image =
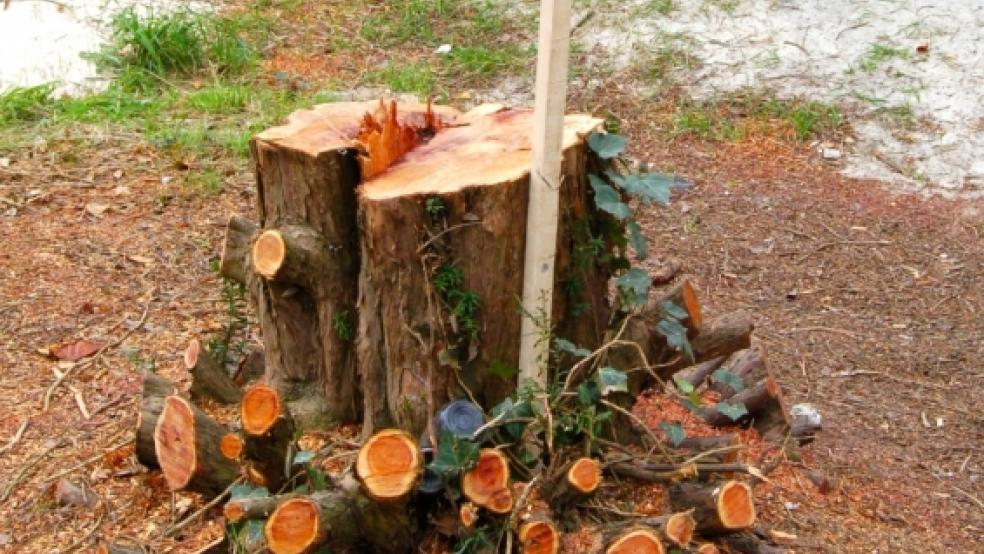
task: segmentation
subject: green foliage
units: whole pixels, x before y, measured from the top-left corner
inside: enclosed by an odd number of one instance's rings
[[[733,421],[737,421],[743,416],[748,414],[747,410],[744,404],[739,402],[739,403],[720,402],[715,405],[715,409],[719,412],[730,418]]]
[[[463,438],[459,438],[449,431],[442,430],[434,459],[427,467],[433,473],[444,481],[448,481],[456,477],[461,473],[473,467],[479,458],[480,445],[470,440]]]
[[[606,133],[593,133],[588,138],[588,146],[593,151],[602,159],[606,160],[614,158],[623,153],[627,144],[627,139],[619,135]]]
[[[643,234],[640,225],[634,220],[626,223],[626,228],[629,232],[629,241],[636,253],[637,260],[645,260],[648,256],[648,244],[647,240]]]
[[[343,309],[332,314],[332,327],[339,339],[346,341],[352,341],[355,337],[355,331],[351,311],[347,309]]]
[[[736,374],[725,368],[719,368],[713,373],[711,377],[713,381],[729,386],[736,392],[741,392],[744,388],[744,384],[742,378]]]
[[[488,535],[489,531],[485,526],[476,528],[475,531],[460,539],[456,542],[452,550],[453,554],[477,554],[485,552],[490,552],[494,549],[495,545]]]
[[[443,263],[436,269],[433,279],[433,286],[450,308],[453,317],[458,329],[462,334],[473,337],[477,337],[479,329],[477,319],[477,315],[481,305],[481,299],[477,292],[462,289],[464,274],[459,268],[449,263]]]
[[[599,177],[593,174],[589,174],[588,178],[595,195],[595,203],[598,208],[610,214],[619,220],[624,220],[631,216],[631,211],[628,205],[622,201],[621,195],[613,188],[607,184]]]
[[[516,398],[508,397],[499,404],[492,408],[491,412],[492,418],[497,418],[501,416],[504,420],[512,420],[530,418],[533,414],[532,406],[528,398],[523,398],[522,395],[516,395]],[[512,441],[517,440],[521,437],[526,424],[519,422],[512,422],[501,426],[500,428],[505,434],[508,439]]]
[[[421,97],[429,95],[436,89],[437,76],[432,66],[426,62],[418,62],[408,63],[404,61],[398,62],[388,62],[381,68],[367,74],[367,80],[384,83],[391,91],[398,92],[413,93]]]
[[[872,45],[859,62],[859,66],[862,71],[871,72],[875,70],[885,62],[892,59],[906,59],[910,56],[907,50],[879,43],[876,43]]]
[[[506,381],[510,381],[518,375],[519,369],[513,365],[499,360],[495,360],[490,364],[489,371],[497,377]]]
[[[579,358],[585,357],[591,354],[590,350],[577,346],[569,340],[557,337],[558,338],[554,338],[554,347],[560,352],[565,352]]]
[[[616,283],[620,292],[621,303],[624,308],[629,309],[640,307],[645,305],[648,297],[648,293],[652,280],[644,269],[633,267],[621,276],[616,279]]]
[[[432,220],[437,220],[443,217],[447,214],[447,208],[442,198],[435,196],[431,196],[426,199],[425,204],[425,210]]]
[[[215,359],[225,363],[231,353],[240,356],[244,355],[248,348],[248,344],[245,334],[248,323],[247,317],[242,308],[245,304],[245,285],[222,277],[222,296],[225,304],[226,314],[226,320],[223,326],[223,332],[220,337],[210,340],[208,344],[208,350]],[[217,263],[212,269],[218,274]]]
[[[676,447],[680,445],[686,437],[686,432],[679,423],[672,423],[664,421],[660,423],[660,428],[663,430],[672,446]]]
[[[657,331],[665,337],[668,345],[684,355],[688,360],[693,361],[694,357],[687,335],[687,327],[682,324],[681,319],[664,311],[656,327]]]
[[[189,105],[197,111],[210,114],[230,114],[242,112],[252,99],[250,89],[242,85],[216,85],[190,93],[186,98]]]
[[[611,367],[600,367],[595,376],[596,383],[601,396],[606,396],[610,393],[615,392],[628,392],[627,383],[627,373]]]
[[[434,289],[442,295],[447,296],[460,288],[464,280],[463,272],[457,267],[449,263],[445,263],[437,268],[433,281]]]
[[[52,95],[55,88],[51,83],[30,87],[14,87],[0,94],[0,125],[5,125],[13,122],[34,121],[42,118],[46,112],[46,108],[54,101]]]
[[[701,399],[694,386],[680,376],[674,376],[673,381],[677,388],[685,397],[683,400],[683,405],[691,411],[698,411],[701,404]]]

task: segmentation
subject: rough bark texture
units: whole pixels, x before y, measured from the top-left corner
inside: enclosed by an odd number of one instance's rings
[[[150,469],[160,468],[154,442],[154,432],[163,407],[164,399],[175,392],[174,384],[152,372],[143,371],[143,389],[137,428],[135,444],[135,453],[139,462]]]
[[[365,495],[356,482],[350,480],[337,490],[315,493],[307,497],[294,498],[282,502],[270,516],[265,526],[267,545],[274,554],[318,551],[321,547],[333,551],[400,553],[414,551],[416,546],[415,531],[406,505],[379,503]]]
[[[285,403],[280,401],[279,393],[273,388],[261,384],[250,388],[243,397],[241,408],[241,417],[244,434],[243,455],[252,469],[262,477],[263,484],[270,492],[278,492],[290,475],[289,471],[292,466],[288,458],[294,450],[295,423]]]
[[[767,375],[767,368],[764,348],[757,344],[749,348],[735,353],[725,364],[725,368],[742,379],[743,384],[747,387],[756,383]],[[735,395],[737,391],[729,385],[719,382],[713,382],[709,388],[720,393],[723,400]]]
[[[391,424],[418,434],[427,424],[430,406],[441,406],[451,397],[464,396],[462,386],[468,389],[485,408],[492,407],[515,389],[515,379],[498,377],[490,368],[516,366],[518,362],[522,273],[529,177],[528,135],[532,126],[531,111],[507,110],[470,120],[472,124],[439,132],[429,143],[414,150],[385,173],[363,184],[359,194],[362,266],[359,284],[360,300],[359,365],[365,387],[365,423],[367,432]],[[589,348],[599,343],[607,323],[607,273],[589,262],[575,263],[576,238],[594,224],[586,177],[588,154],[577,134],[590,132],[600,122],[584,116],[568,116],[563,178],[553,321],[558,324],[557,335]],[[457,313],[465,293],[478,301],[478,307],[467,314]],[[563,294],[573,281],[580,289],[576,299]],[[452,285],[446,287],[449,271],[459,276]],[[583,312],[579,317],[570,317],[577,309]]]
[[[219,494],[239,476],[239,465],[221,454],[219,446],[222,437],[226,432],[221,426],[188,401],[178,396],[170,396],[164,399],[164,406],[154,431],[154,443],[160,465],[167,483],[172,490],[189,490],[211,496]]]
[[[199,339],[192,339],[184,353],[184,360],[185,368],[191,373],[192,381],[189,393],[192,399],[198,401],[204,398],[209,398],[224,404],[234,404],[240,401],[242,393],[227,372],[224,363],[200,344]]]
[[[227,521],[235,523],[240,521],[252,519],[266,519],[276,508],[281,503],[297,495],[285,495],[254,497],[246,497],[231,500],[224,505],[223,510],[223,515]]]

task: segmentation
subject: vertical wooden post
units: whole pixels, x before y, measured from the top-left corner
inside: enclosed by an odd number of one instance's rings
[[[571,0],[541,0],[538,58],[535,89],[534,129],[532,142],[533,164],[530,179],[529,203],[527,223],[522,306],[526,313],[522,321],[519,363],[521,385],[528,380],[542,386],[546,385],[549,342],[542,340],[540,325],[550,325],[559,211],[559,194],[562,156],[562,140],[568,72],[571,8]]]

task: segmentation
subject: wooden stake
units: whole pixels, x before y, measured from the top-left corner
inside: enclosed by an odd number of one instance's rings
[[[521,382],[531,381],[545,388],[547,383],[547,365],[549,354],[549,342],[542,340],[540,325],[550,326],[559,210],[559,193],[562,156],[561,152],[568,72],[571,8],[571,0],[541,0],[540,29],[535,94],[533,148],[533,166],[530,177],[529,206],[527,220],[522,304],[528,315],[522,319],[519,365]]]

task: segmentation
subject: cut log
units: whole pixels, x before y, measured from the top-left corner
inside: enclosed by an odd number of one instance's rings
[[[171,490],[187,490],[201,493],[207,496],[214,496],[225,490],[239,475],[239,465],[222,455],[219,444],[226,431],[217,423],[188,401],[178,396],[173,395],[165,398],[162,411],[155,428],[154,441],[157,457],[167,484]]]
[[[634,528],[620,534],[612,539],[608,544],[605,550],[605,554],[664,554],[665,550],[661,541],[657,533],[651,529],[641,528]]]
[[[695,553],[698,554],[720,554],[720,551],[718,547],[712,543],[703,543],[696,548]]]
[[[518,527],[517,537],[523,554],[555,554],[559,551],[561,543],[561,535],[557,528],[549,518],[541,514],[534,514]]]
[[[223,508],[223,515],[228,522],[235,523],[241,521],[255,519],[267,519],[280,503],[295,497],[295,495],[281,495],[254,497],[246,497],[234,499],[227,502]]]
[[[541,494],[553,510],[565,507],[584,500],[592,495],[598,488],[602,480],[600,463],[591,458],[583,457],[572,461],[564,466],[547,480],[541,489]]]
[[[754,326],[750,313],[743,311],[737,311],[716,318],[704,326],[690,341],[694,357],[693,361],[681,356],[664,354],[663,361],[678,357],[676,362],[660,367],[659,372],[661,377],[667,378],[677,371],[694,363],[701,363],[722,356],[728,356],[735,352],[749,347],[751,343],[751,336]]]
[[[263,376],[265,368],[264,354],[262,349],[254,349],[242,359],[233,377],[234,382],[238,387],[243,387],[251,382],[259,379]]]
[[[649,535],[657,538],[661,543],[665,541],[676,546],[685,547],[693,540],[696,523],[690,511],[686,511],[656,517],[636,518],[627,521],[608,524],[602,528],[603,537],[608,537],[610,541],[634,531],[646,531]]]
[[[243,454],[250,468],[260,476],[261,484],[272,492],[277,492],[290,477],[291,460],[288,458],[296,451],[294,439],[295,435],[295,423],[287,407],[276,390],[266,385],[254,385],[243,396],[240,408],[240,412],[244,435]]]
[[[257,233],[258,227],[247,219],[233,215],[228,220],[220,259],[219,272],[224,276],[238,283],[247,284],[250,273],[248,258],[253,236]]]
[[[191,374],[192,382],[189,393],[192,399],[198,401],[205,398],[209,398],[224,404],[234,404],[240,401],[242,394],[228,373],[222,360],[218,359],[206,349],[202,347],[198,339],[192,339],[184,353],[183,359],[185,367]]]
[[[384,172],[360,185],[359,197],[362,261],[360,282],[358,354],[364,392],[367,431],[391,424],[418,434],[427,424],[429,406],[445,404],[449,391],[464,397],[459,381],[488,409],[515,390],[515,378],[499,378],[490,367],[518,367],[521,316],[517,299],[522,295],[522,268],[530,173],[529,136],[532,126],[532,111],[477,109],[461,117],[462,125],[440,131],[427,143],[414,148]],[[572,293],[555,295],[551,319],[560,323],[556,334],[588,348],[598,345],[608,321],[608,269],[593,261],[575,263],[576,250],[604,217],[592,205],[586,173],[590,157],[581,136],[599,127],[600,120],[575,114],[565,119],[562,203],[555,287]]]
[[[359,402],[353,342],[355,325],[356,281],[359,272],[355,196],[360,177],[357,140],[363,115],[378,109],[376,102],[325,104],[291,114],[286,125],[269,129],[254,137],[251,148],[257,179],[259,217],[263,231],[279,233],[284,239],[285,272],[274,279],[259,278],[249,287],[256,297],[257,315],[265,342],[266,381],[281,392],[301,427],[325,427],[329,421],[352,421],[358,418]],[[421,105],[403,106],[400,123],[419,123],[419,128],[425,127],[429,107]],[[300,251],[291,248],[292,233],[303,229]],[[455,110],[436,109],[439,119],[454,120]],[[260,260],[260,271],[268,270],[269,257]],[[267,255],[271,234],[259,247]],[[257,264],[243,261],[245,266],[253,269]],[[304,252],[304,260],[293,256]],[[257,249],[251,245],[250,258]]]
[[[244,442],[238,434],[230,432],[224,435],[220,440],[219,447],[222,454],[227,458],[234,461],[239,461],[242,457],[244,446]]]
[[[741,378],[745,386],[751,386],[767,376],[768,372],[763,348],[759,345],[753,345],[752,347],[735,353],[727,362],[726,367],[730,372]],[[718,392],[723,400],[729,398],[738,392],[727,383],[715,382],[710,385],[709,389]]]
[[[775,417],[784,422],[783,409],[779,399],[778,385],[772,378],[766,378],[734,395],[723,403],[733,405],[743,404],[748,413],[736,421],[718,409],[717,405],[704,407],[701,412],[702,417],[711,425],[722,427],[736,424],[753,419],[757,421],[769,418],[770,422]]]
[[[503,514],[511,511],[513,504],[513,499],[509,484],[510,474],[508,460],[503,453],[495,449],[482,449],[475,467],[463,474],[461,481],[461,487],[463,495],[476,505],[485,508],[494,513]]]
[[[674,509],[683,510],[693,509],[693,516],[697,523],[696,530],[703,535],[711,535],[731,532],[748,528],[755,522],[756,514],[751,488],[747,484],[736,481],[727,481],[722,483],[709,485],[689,483],[679,483],[668,488],[670,503]]]
[[[688,383],[695,388],[699,386],[718,369],[721,367],[728,358],[725,356],[720,356],[683,371],[679,372],[673,376],[674,380],[681,380]]]
[[[405,499],[414,488],[421,473],[422,463],[418,446],[408,434],[400,430],[388,429],[379,432],[368,439],[359,450],[356,465],[356,474],[362,483],[366,493],[374,499],[381,502],[395,502]]]
[[[719,454],[713,454],[700,459],[704,462],[733,463],[737,461],[738,457],[738,452],[741,442],[739,438],[736,434],[727,434],[717,436],[687,437],[677,445],[670,447],[687,454],[687,457],[708,452],[712,450],[727,449],[734,446],[734,448]]]
[[[472,502],[463,502],[459,509],[459,522],[462,528],[467,529],[473,529],[479,517],[479,510]]]
[[[343,484],[341,490],[315,493],[306,497],[291,498],[279,504],[265,524],[264,531],[268,548],[275,554],[298,554],[316,551],[323,548],[331,551],[405,553],[414,551],[416,544],[410,517],[405,505],[381,503],[366,496],[357,483]]]
[[[142,395],[135,442],[135,453],[138,460],[142,465],[151,469],[160,468],[154,442],[154,434],[157,422],[163,409],[164,399],[176,392],[174,384],[150,371],[143,371],[142,376]]]

